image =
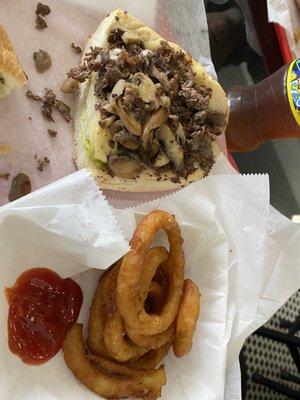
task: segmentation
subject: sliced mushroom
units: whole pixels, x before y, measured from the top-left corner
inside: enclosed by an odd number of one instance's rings
[[[162,107],[167,109],[171,106],[170,105],[171,102],[169,97],[165,95],[162,95],[160,99],[160,103]]]
[[[114,140],[118,143],[120,144],[127,149],[132,150],[137,150],[139,146],[139,141],[137,137],[133,135],[128,132],[122,131],[120,131],[114,135]]]
[[[108,127],[111,134],[113,136],[117,133],[122,130],[123,126],[122,120],[118,119],[117,120],[113,122],[113,123],[108,126],[110,127]]]
[[[63,82],[60,88],[62,92],[67,93],[65,94],[70,94],[75,93],[79,86],[79,82],[74,79],[71,77],[67,77]]]
[[[128,113],[123,109],[122,102],[121,98],[117,98],[114,103],[114,107],[116,112],[122,121],[127,130],[134,135],[140,135],[141,133],[141,125],[134,117],[131,113]]]
[[[117,176],[125,178],[135,178],[141,172],[142,168],[141,164],[136,160],[125,156],[109,156],[108,159],[108,166],[111,171]]]
[[[150,160],[154,160],[158,154],[160,150],[160,146],[158,140],[154,137],[150,142],[148,148],[147,153],[148,151],[148,157]]]
[[[141,39],[139,37],[136,33],[128,31],[126,32],[124,32],[122,36],[122,40],[127,44],[133,43],[138,44],[142,43]]]
[[[152,114],[149,120],[149,128],[151,129],[155,129],[159,127],[165,123],[167,119],[168,115],[168,113],[166,109],[162,108],[160,108]]]
[[[147,149],[149,141],[151,137],[151,132],[155,129],[162,125],[166,122],[168,115],[167,111],[163,108],[160,108],[151,115],[143,126],[141,136],[141,142],[144,149]]]
[[[37,72],[42,73],[44,72],[51,67],[52,63],[51,58],[48,52],[40,49],[39,51],[33,53],[33,57],[35,62],[35,65]]]
[[[119,79],[113,88],[111,93],[113,98],[118,97],[122,95],[124,91],[126,82],[125,81],[124,79]]]
[[[186,136],[183,128],[181,124],[179,123],[176,133],[176,137],[177,137],[180,144],[183,145],[186,143]]]
[[[18,175],[14,177],[11,186],[8,198],[10,200],[8,201],[13,201],[30,193],[31,191],[31,183],[30,179],[27,175],[23,173],[19,173]]]
[[[134,74],[133,79],[134,83],[136,83],[138,87],[139,91],[139,94],[142,100],[146,103],[154,102],[153,103],[158,109],[159,105],[159,100],[156,94],[157,93],[157,89],[154,83],[148,76],[141,72],[137,72],[139,73]]]
[[[107,128],[116,120],[116,116],[115,115],[111,115],[113,116],[110,116],[106,118],[102,119],[99,121],[99,125],[103,128]]]
[[[109,113],[114,114],[116,114],[116,112],[114,108],[114,102],[112,101],[110,102],[105,103],[107,104],[101,104],[101,108]]]
[[[161,72],[153,65],[149,73],[150,76],[156,78],[161,84],[164,90],[168,92],[170,89],[170,85],[169,80],[166,74],[162,72]]]
[[[183,150],[179,144],[178,144],[174,135],[170,129],[166,124],[164,124],[156,130],[156,136],[159,141],[163,144],[164,151],[165,151],[167,155],[174,165],[176,170],[180,170],[184,165],[184,155]]]
[[[154,162],[153,166],[156,168],[160,168],[168,164],[170,161],[169,157],[166,154],[166,153],[161,150],[157,156]]]

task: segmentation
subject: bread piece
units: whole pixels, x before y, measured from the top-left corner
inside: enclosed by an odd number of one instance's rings
[[[0,25],[0,98],[4,97],[9,94],[12,89],[16,87],[21,87],[27,83],[27,78],[21,67],[19,62],[13,50],[12,44],[3,26]]]
[[[111,189],[121,191],[145,192],[171,190],[184,186],[190,182],[200,179],[208,173],[200,168],[190,174],[186,178],[179,176],[170,169],[165,171],[158,176],[157,172],[147,166],[136,178],[124,178],[111,174],[104,169],[96,166],[87,155],[84,149],[83,136],[83,124],[96,118],[96,123],[98,123],[94,106],[96,99],[94,95],[94,76],[80,85],[80,89],[76,104],[75,115],[75,133],[74,156],[78,168],[88,167],[92,171],[97,183],[101,189]],[[111,32],[117,29],[137,35],[142,42],[146,50],[154,51],[161,46],[161,42],[163,38],[150,28],[123,10],[115,10],[103,20],[96,31],[89,39],[86,44],[84,53],[88,52],[91,46],[97,46],[103,48],[108,48],[108,43],[107,38]],[[209,112],[224,115],[223,123],[219,128],[221,132],[225,132],[228,119],[228,106],[226,96],[222,88],[205,70],[197,61],[193,60],[191,65],[194,76],[194,84],[198,87],[203,86],[211,88],[211,97],[209,103]],[[182,50],[186,58],[191,60],[191,56],[177,45],[173,43],[168,44],[177,51]],[[215,140],[212,144],[214,157],[216,158],[220,151],[219,146]]]

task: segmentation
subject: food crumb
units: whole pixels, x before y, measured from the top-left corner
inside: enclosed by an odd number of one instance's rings
[[[30,193],[31,191],[31,182],[29,176],[24,173],[20,173],[14,177],[12,181],[11,186],[8,197],[9,201],[13,201]]]
[[[55,93],[51,89],[45,88],[43,98],[35,94],[30,90],[26,91],[26,96],[31,99],[42,103],[41,108],[42,115],[49,121],[54,122],[52,115],[53,108],[55,108],[62,116],[65,120],[69,123],[71,119],[71,108],[67,104],[62,101],[57,99]]]
[[[1,173],[0,175],[0,179],[8,180],[11,174],[9,173]]]
[[[31,122],[32,118],[31,116],[30,116],[28,116],[28,120],[30,120]]]
[[[35,154],[34,157],[34,159],[37,159],[37,154]]]
[[[172,183],[173,182],[175,184],[180,183],[180,179],[178,175],[174,177],[173,177],[170,179]]]
[[[115,20],[118,21],[119,21],[119,17],[117,16],[115,16]]]
[[[46,167],[50,162],[49,158],[47,157],[42,158],[37,160],[38,164],[37,168],[41,173],[44,169],[44,167]]]
[[[45,29],[47,26],[47,25],[46,21],[42,18],[51,13],[51,10],[49,6],[45,4],[39,2],[37,5],[35,13],[36,15],[36,21],[35,19],[36,24],[35,27],[39,30]]]
[[[80,46],[74,44],[74,42],[71,43],[71,48],[74,49],[77,54],[81,54],[82,52],[82,50]]]
[[[12,150],[11,146],[7,144],[2,144],[4,145],[0,145],[0,156],[3,156],[9,154]]]
[[[40,2],[37,4],[36,11],[36,15],[40,15],[39,14],[43,16],[49,15],[51,12],[51,10],[49,6]]]
[[[56,136],[58,132],[52,129],[48,129],[48,132],[51,137],[56,137]]]
[[[36,21],[36,26],[35,24],[36,29],[41,30],[42,30],[46,28],[47,28],[47,24],[45,20],[39,15],[36,18],[35,23]]]
[[[42,73],[44,72],[51,67],[52,63],[51,57],[47,51],[40,49],[39,50],[33,53],[33,57],[35,64],[35,65],[37,72]]]

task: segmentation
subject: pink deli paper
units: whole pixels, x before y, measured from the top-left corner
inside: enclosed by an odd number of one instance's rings
[[[186,9],[180,1],[162,0],[148,0],[144,2],[132,0],[120,1],[76,0],[50,0],[46,2],[51,7],[51,13],[45,17],[48,27],[40,32],[35,27],[35,12],[37,1],[29,0],[0,0],[0,22],[6,29],[12,41],[16,53],[29,79],[28,85],[20,90],[14,90],[10,95],[0,101],[0,145],[7,144],[11,146],[12,152],[4,156],[0,156],[0,174],[11,173],[9,180],[0,179],[0,206],[8,201],[9,187],[14,176],[21,172],[25,173],[30,177],[33,191],[67,175],[76,170],[72,155],[73,139],[73,120],[69,124],[56,112],[52,113],[56,123],[49,122],[42,117],[40,110],[40,104],[28,99],[25,94],[28,89],[41,96],[45,87],[51,89],[73,109],[74,96],[61,93],[60,87],[71,67],[77,66],[81,58],[71,47],[72,41],[83,48],[86,36],[93,33],[103,18],[114,9],[119,7],[125,9],[151,26],[165,37],[181,44],[214,75],[214,70],[210,57],[206,18],[203,2],[192,0]],[[52,59],[52,67],[41,75],[34,68],[33,52],[39,49],[47,50]],[[41,172],[37,169],[37,159],[48,157],[51,163]],[[47,129],[54,129],[59,133],[53,138],[48,134]],[[226,153],[225,137],[219,139],[224,152]]]

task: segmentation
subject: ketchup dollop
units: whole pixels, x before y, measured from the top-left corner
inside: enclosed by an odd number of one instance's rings
[[[19,276],[12,288],[5,288],[5,293],[9,304],[8,325],[8,342],[11,352],[17,355],[24,362],[28,364],[41,364],[46,362],[58,352],[67,333],[70,328],[77,320],[82,305],[83,297],[80,286],[71,278],[63,279],[55,272],[46,268],[33,268],[26,271]]]

